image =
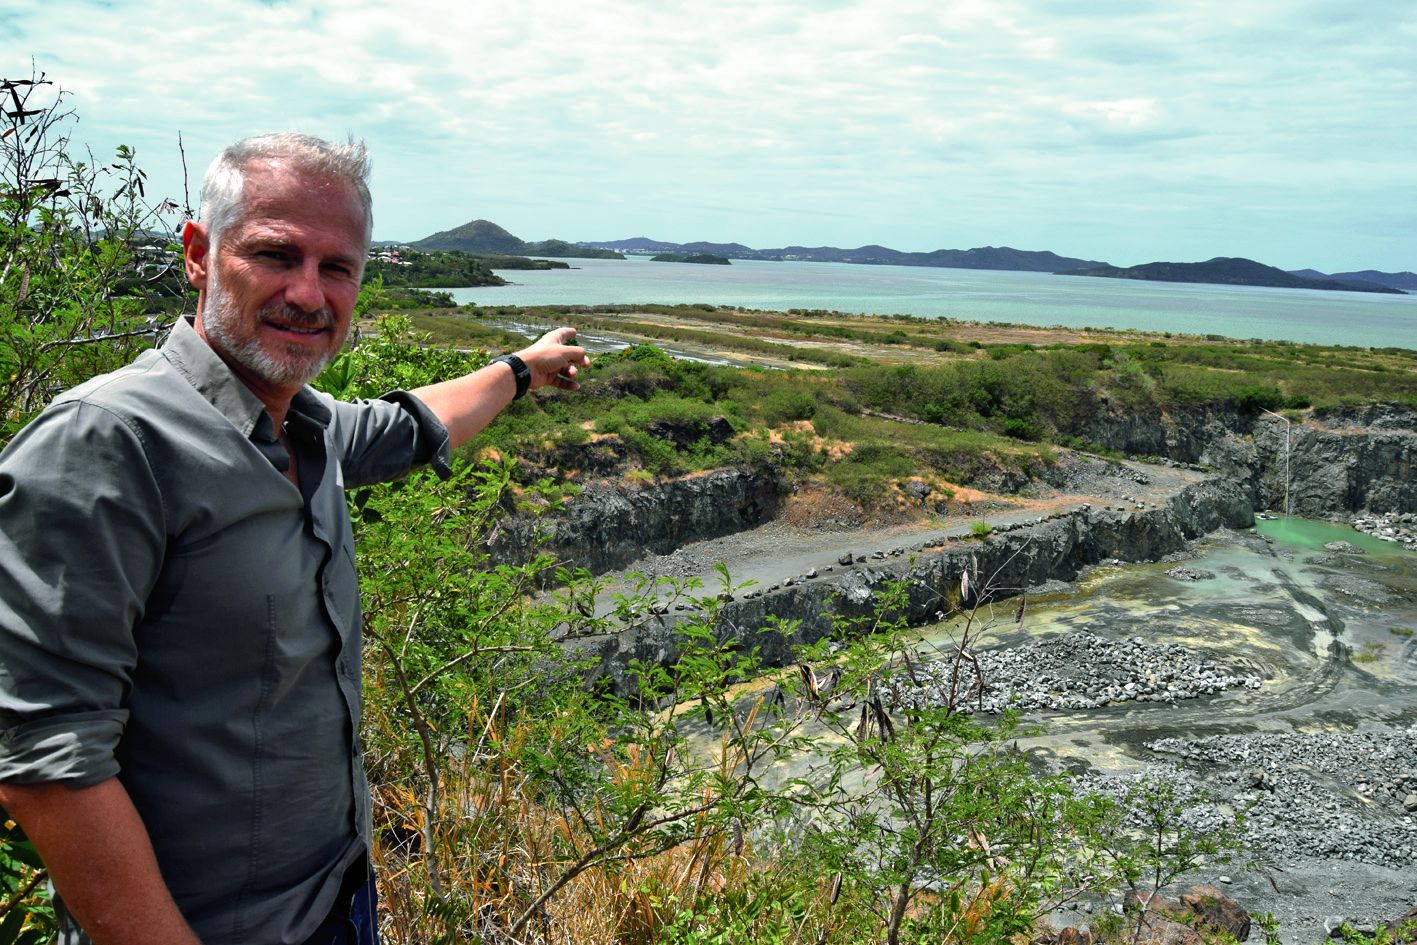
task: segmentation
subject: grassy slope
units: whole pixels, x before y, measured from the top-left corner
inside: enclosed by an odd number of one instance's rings
[[[773,460],[863,500],[918,475],[942,484],[966,484],[998,468],[1027,469],[1052,461],[1051,443],[1079,445],[1078,432],[1101,412],[1172,411],[1200,406],[1246,413],[1376,401],[1417,405],[1417,352],[1085,330],[983,325],[907,317],[869,317],[817,312],[754,312],[695,305],[579,308],[503,308],[413,315],[414,326],[441,345],[511,349],[526,342],[501,326],[516,324],[566,324],[637,344],[633,351],[598,356],[578,396],[547,390],[517,405],[494,424],[481,443],[523,457],[535,472],[566,466],[566,453],[604,436],[617,438],[629,463],[654,474],[677,474],[731,463]],[[755,369],[707,365],[663,357],[655,343],[716,357]]]

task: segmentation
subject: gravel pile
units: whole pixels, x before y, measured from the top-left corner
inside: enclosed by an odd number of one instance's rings
[[[1082,710],[1131,701],[1173,703],[1234,688],[1259,689],[1260,677],[1231,670],[1178,644],[1149,644],[1139,637],[1117,640],[1103,638],[1083,629],[1018,647],[983,651],[973,654],[984,687],[968,699],[971,708],[996,714],[1011,706],[1020,710]],[[922,707],[939,701],[948,690],[953,665],[945,660],[916,666],[916,685],[903,676],[896,677],[891,697],[899,706]],[[966,662],[964,689],[977,680]]]
[[[1299,858],[1341,859],[1397,868],[1417,865],[1417,727],[1340,733],[1211,736],[1197,739],[1163,738],[1147,744],[1152,750],[1216,767],[1207,777],[1214,796],[1239,809],[1249,809],[1245,831],[1252,846],[1265,860],[1280,865]]]

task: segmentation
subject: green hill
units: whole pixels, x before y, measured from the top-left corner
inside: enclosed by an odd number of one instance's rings
[[[1057,274],[1152,281],[1238,285],[1403,294],[1401,290],[1369,283],[1306,278],[1244,258],[1217,257],[1204,262],[1190,263],[1156,262],[1130,267],[1105,266],[1092,268],[1065,270]]]
[[[554,256],[566,258],[597,258],[624,259],[623,254],[612,250],[579,247],[562,240],[552,239],[531,243],[522,240],[495,223],[482,219],[477,219],[449,230],[441,231],[410,244],[414,248],[426,251],[453,251],[482,255],[516,256],[521,255]]]
[[[486,220],[478,219],[449,230],[436,233],[410,244],[415,248],[425,251],[448,250],[475,254],[479,253],[512,255],[521,253],[525,245],[523,241],[496,224]]]

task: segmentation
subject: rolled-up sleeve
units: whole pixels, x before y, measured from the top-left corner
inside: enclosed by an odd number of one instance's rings
[[[0,457],[0,780],[21,783],[64,781],[83,787],[118,774],[115,752],[129,715],[125,706],[137,653],[133,631],[162,564],[165,529],[161,494],[138,433],[106,409],[76,401],[53,406],[17,436]]]
[[[407,391],[393,391],[376,400],[351,403],[330,401],[329,405],[334,419],[334,433],[341,455],[341,465],[348,488],[400,478],[416,466],[430,465],[440,477],[446,479],[450,474],[450,439],[446,428],[420,399]]]

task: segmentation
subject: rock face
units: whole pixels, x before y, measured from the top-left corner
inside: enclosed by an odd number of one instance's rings
[[[988,585],[972,590],[976,595],[989,590],[999,599],[1052,579],[1071,580],[1085,567],[1106,560],[1153,561],[1182,548],[1187,541],[1223,527],[1248,527],[1253,521],[1253,509],[1243,489],[1222,479],[1206,479],[1181,489],[1165,505],[1133,511],[1083,507],[1034,525],[999,532],[982,541],[960,541],[938,549],[925,549],[916,554],[871,559],[844,570],[724,603],[719,618],[725,628],[752,628],[754,637],[745,644],[759,647],[766,663],[780,666],[792,658],[793,648],[822,638],[833,630],[830,613],[863,620],[874,612],[878,595],[890,582],[904,580],[909,584],[902,615],[911,625],[929,622],[951,609],[950,600],[961,593],[961,578],[967,568],[976,571]],[[599,657],[602,675],[619,680],[634,659],[668,666],[678,658],[674,627],[694,614],[666,613],[618,634],[578,640],[574,645]],[[756,631],[786,620],[795,628],[791,634]]]
[[[1316,409],[1304,423],[1288,423],[1270,415],[1243,415],[1211,408],[1176,409],[1166,414],[1153,410],[1134,413],[1121,410],[1099,412],[1078,433],[1086,440],[1129,453],[1166,457],[1179,462],[1201,463],[1250,488],[1257,508],[1284,509],[1287,494],[1291,513],[1312,518],[1366,510],[1377,512],[1417,512],[1417,481],[1412,474],[1417,455],[1417,409],[1384,405]]]
[[[1097,413],[1081,425],[1076,434],[1085,440],[1128,454],[1158,456],[1189,463],[1203,462],[1202,456],[1214,442],[1231,436],[1247,437],[1253,430],[1253,418],[1210,408],[1176,408],[1164,413],[1153,405],[1137,410],[1103,404]]]
[[[685,544],[757,527],[774,518],[785,483],[775,475],[734,468],[692,476],[645,488],[593,487],[571,502],[563,511],[541,523],[545,540],[537,547],[596,574],[619,569],[650,552],[664,555]],[[509,522],[493,544],[495,555],[524,561],[533,546],[535,525],[522,519]]]
[[[1404,512],[1417,511],[1417,482],[1412,475],[1417,456],[1417,411],[1395,408],[1372,407],[1360,412],[1350,409],[1314,412],[1313,419],[1318,425],[1289,426],[1289,495],[1293,514],[1314,517],[1362,510]],[[1285,423],[1273,420],[1256,425],[1254,439],[1260,503],[1276,509],[1283,507],[1286,439]]]

